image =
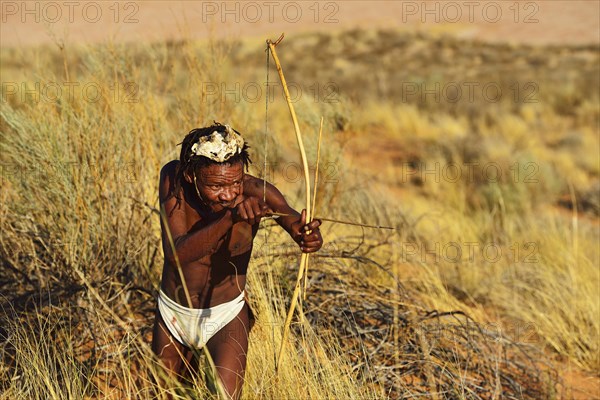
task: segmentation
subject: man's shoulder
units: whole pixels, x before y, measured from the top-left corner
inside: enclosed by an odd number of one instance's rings
[[[244,192],[247,194],[256,196],[259,192],[261,196],[264,189],[264,180],[262,179],[246,173],[244,176]]]
[[[247,174],[246,173],[244,180],[244,193],[251,196],[262,198],[265,196],[273,201],[280,201],[284,199],[280,191],[272,184],[260,178]]]
[[[175,186],[177,169],[179,162],[178,160],[172,160],[167,163],[162,167],[160,172],[159,187],[159,195],[161,200],[165,200],[171,197]]]
[[[164,177],[174,176],[176,172],[177,167],[179,164],[179,160],[172,160],[168,162],[161,168],[160,176],[161,174],[161,179]]]
[[[245,173],[244,176],[244,183],[247,184],[253,184],[262,183],[263,181],[263,180],[252,175],[247,173]]]

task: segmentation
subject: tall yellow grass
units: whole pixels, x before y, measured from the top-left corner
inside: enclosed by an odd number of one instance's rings
[[[332,224],[323,226],[324,257],[316,257],[305,314],[315,317],[326,288],[319,286],[320,273],[335,279],[352,310],[356,298],[377,299],[394,310],[395,326],[380,346],[396,343],[395,363],[382,360],[362,335],[342,337],[338,323],[315,324],[311,318],[294,324],[278,376],[273,372],[298,252],[283,232],[266,220],[256,242],[248,279],[250,302],[259,320],[251,335],[244,398],[378,398],[420,395],[401,373],[395,382],[383,380],[386,370],[403,372],[403,335],[398,326],[404,311],[423,316],[429,311],[459,311],[511,341],[536,349],[558,363],[566,360],[595,375],[600,371],[598,197],[593,190],[598,183],[598,98],[577,81],[556,87],[551,72],[540,73],[540,103],[532,105],[508,100],[493,104],[480,99],[469,105],[401,100],[396,90],[403,77],[396,76],[397,49],[414,41],[428,45],[421,58],[403,60],[407,78],[437,79],[435,67],[422,66],[447,42],[423,36],[405,38],[383,50],[380,76],[369,75],[370,55],[354,55],[356,64],[339,62],[341,70],[330,69],[327,60],[350,57],[352,40],[362,41],[360,32],[349,35],[317,36],[314,49],[288,38],[280,51],[289,79],[307,84],[296,106],[303,132],[318,132],[319,115],[326,115],[318,192],[319,212],[330,217],[396,226],[394,234]],[[0,117],[2,177],[1,203],[2,335],[0,382],[3,398],[163,398],[168,391],[187,399],[209,396],[202,375],[186,386],[169,380],[163,388],[157,382],[162,373],[148,347],[162,263],[157,196],[158,171],[163,164],[179,156],[177,144],[190,129],[217,121],[231,123],[249,139],[254,161],[252,172],[262,177],[264,133],[264,64],[262,44],[180,42],[145,45],[110,44],[94,47],[55,49],[2,49],[3,96]],[[269,179],[282,189],[292,206],[302,207],[299,162],[283,99],[276,87],[269,107]],[[454,383],[452,398],[475,398],[471,377],[458,361],[463,351],[454,347],[455,362],[443,361],[436,349],[443,343],[423,334],[417,347],[427,361],[418,374],[431,396],[442,396],[434,378],[438,371],[463,377]],[[474,163],[498,165],[504,178],[492,183],[476,169],[473,177],[454,180],[419,177],[419,168]],[[336,103],[314,98],[309,84],[334,81]],[[528,51],[468,43],[469,51],[490,54],[516,52],[525,58]],[[489,398],[501,395],[502,356],[496,356],[497,381],[489,386]],[[340,54],[322,54],[315,47],[325,40],[341,42]],[[258,102],[243,87],[253,81],[263,90]],[[552,380],[547,381],[546,398],[561,397]],[[309,158],[316,155],[316,135],[306,139]],[[598,70],[598,56],[582,70],[591,76]],[[462,257],[440,251],[451,244],[463,251]],[[486,244],[502,255],[497,258],[480,253]],[[369,93],[370,78],[384,82],[375,93]],[[309,66],[298,54],[320,54]],[[63,89],[59,99],[52,101],[55,82]],[[77,83],[72,96],[66,93],[66,81]],[[467,243],[477,244],[473,257],[467,257]],[[519,66],[502,67],[519,77]],[[535,170],[535,183],[523,179]],[[485,79],[488,70],[481,68],[478,79]]]

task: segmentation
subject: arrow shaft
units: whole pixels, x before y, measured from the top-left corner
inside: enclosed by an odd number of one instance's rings
[[[365,224],[349,221],[335,219],[323,217],[316,216],[312,218],[320,220],[337,223],[364,227],[378,229],[385,229],[394,230],[395,228],[386,226]],[[282,216],[284,217],[295,216],[294,214],[290,214],[274,212],[269,212],[271,213],[267,213],[267,216],[278,217]]]

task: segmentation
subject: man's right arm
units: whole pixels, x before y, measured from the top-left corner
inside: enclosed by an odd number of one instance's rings
[[[161,227],[163,239],[163,249],[166,261],[172,265],[176,265],[175,256],[165,230],[169,229],[174,243],[179,265],[183,266],[214,253],[217,249],[219,242],[231,228],[233,224],[231,210],[225,211],[222,217],[193,232],[188,233],[187,228],[185,208],[181,202],[178,206],[176,197],[169,195],[175,179],[176,162],[170,162],[163,167],[160,174],[159,195],[161,208],[166,214],[167,227],[161,217]]]

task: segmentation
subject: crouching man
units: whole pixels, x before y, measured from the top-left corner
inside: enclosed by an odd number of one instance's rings
[[[159,193],[160,202],[166,213],[167,227],[161,219],[162,243],[165,258],[151,347],[170,373],[181,376],[187,360],[191,359],[191,350],[206,346],[215,364],[222,386],[230,397],[236,399],[240,397],[245,372],[249,333],[253,320],[252,313],[245,299],[246,274],[254,240],[261,218],[272,212],[292,215],[277,218],[277,223],[287,231],[303,252],[310,253],[319,250],[323,243],[319,228],[321,221],[317,220],[307,224],[305,209],[301,214],[290,207],[278,189],[260,179],[245,173],[250,162],[247,145],[239,133],[228,126],[217,123],[210,127],[192,130],[183,140],[179,161],[173,160],[163,167],[160,174]],[[167,235],[168,228],[175,246],[174,253]]]

